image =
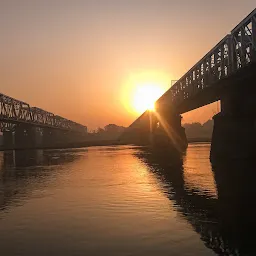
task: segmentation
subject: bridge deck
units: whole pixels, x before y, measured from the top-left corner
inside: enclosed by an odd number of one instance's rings
[[[256,63],[256,9],[236,26],[231,33],[226,36],[198,62],[182,77],[163,95],[159,99],[156,103],[157,106],[166,105],[170,104],[177,109],[178,113],[183,113],[205,105],[220,99],[218,96],[207,99],[200,104],[193,104],[190,99],[194,99],[199,94],[203,95],[204,91],[209,91],[209,87],[214,89],[210,91],[217,90],[220,84],[226,85],[227,78],[233,77],[235,74],[238,79],[238,74],[241,74],[241,70],[245,69],[252,70],[250,66]],[[190,107],[186,101],[192,103]],[[210,97],[209,94],[203,97]],[[245,73],[250,74],[246,70]],[[223,84],[219,82],[223,80]],[[187,104],[187,107],[182,107]]]
[[[255,9],[243,20],[226,36],[214,47],[167,91],[156,101],[156,109],[174,109],[179,114],[181,114],[214,102],[220,99],[220,92],[228,87],[237,85],[242,78],[244,83],[246,80],[251,81],[256,78],[256,9]],[[140,121],[144,121],[146,113],[145,111],[139,118],[132,123],[130,127],[140,126]]]

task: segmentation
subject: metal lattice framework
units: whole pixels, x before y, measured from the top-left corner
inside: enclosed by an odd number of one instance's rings
[[[5,131],[14,131],[15,125],[15,124],[3,122],[0,122],[0,131],[4,132]]]
[[[27,103],[18,100],[10,97],[0,93],[0,130],[2,131],[13,130],[16,125],[21,123],[26,124],[33,125],[44,128],[44,127],[53,128],[70,131],[76,132],[80,132],[82,133],[87,132],[87,127],[62,117],[46,111],[42,109],[36,107],[32,107]]]
[[[178,105],[185,100],[193,97],[206,88],[212,86],[217,82],[234,74],[240,69],[244,68],[252,63],[256,63],[256,9],[231,31],[231,33],[224,38],[181,78],[157,101],[157,104],[167,103],[171,101],[173,105]]]

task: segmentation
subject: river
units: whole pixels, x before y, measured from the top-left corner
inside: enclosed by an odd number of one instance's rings
[[[255,228],[254,215],[255,190],[236,169],[250,173],[250,167],[243,163],[226,164],[213,170],[209,160],[210,144],[190,144],[186,152],[178,162],[167,156],[151,154],[141,147],[129,146],[97,147],[63,150],[12,151],[0,152],[0,255],[109,255],[114,256],[131,255],[162,255],[254,255]],[[230,168],[234,174],[230,176]]]

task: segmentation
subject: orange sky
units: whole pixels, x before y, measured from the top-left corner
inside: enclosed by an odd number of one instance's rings
[[[156,83],[165,90],[170,86],[172,80],[177,80],[240,21],[255,8],[255,0],[234,1],[230,0],[201,1],[197,0],[192,1],[150,0],[110,0],[60,1],[56,0],[28,1],[2,0],[0,4],[0,29],[1,33],[0,62],[1,92],[30,103],[34,106],[40,107],[86,125],[91,129],[111,123],[127,126],[140,114],[131,108],[133,91],[138,84],[149,83]],[[217,104],[184,115],[184,121],[188,122],[197,121],[203,122],[212,116],[218,109]]]

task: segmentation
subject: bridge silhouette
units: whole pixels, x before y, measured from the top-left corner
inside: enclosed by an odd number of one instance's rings
[[[3,133],[4,149],[20,149],[27,148],[64,146],[72,142],[81,141],[87,133],[87,127],[57,115],[36,107],[32,107],[27,103],[13,98],[3,94],[0,94],[0,129]]]
[[[175,150],[182,151],[187,147],[187,142],[185,132],[181,124],[181,114],[220,100],[221,104],[221,112],[214,116],[214,128],[212,140],[211,157],[212,160],[222,157],[248,157],[254,154],[255,137],[256,131],[255,125],[256,117],[256,103],[255,105],[256,88],[255,84],[256,78],[256,8],[198,62],[167,91],[156,101],[155,106],[156,110],[154,112],[148,111],[145,112],[131,124],[122,138],[124,142],[142,145],[154,145],[155,147],[162,148],[170,147]]]

